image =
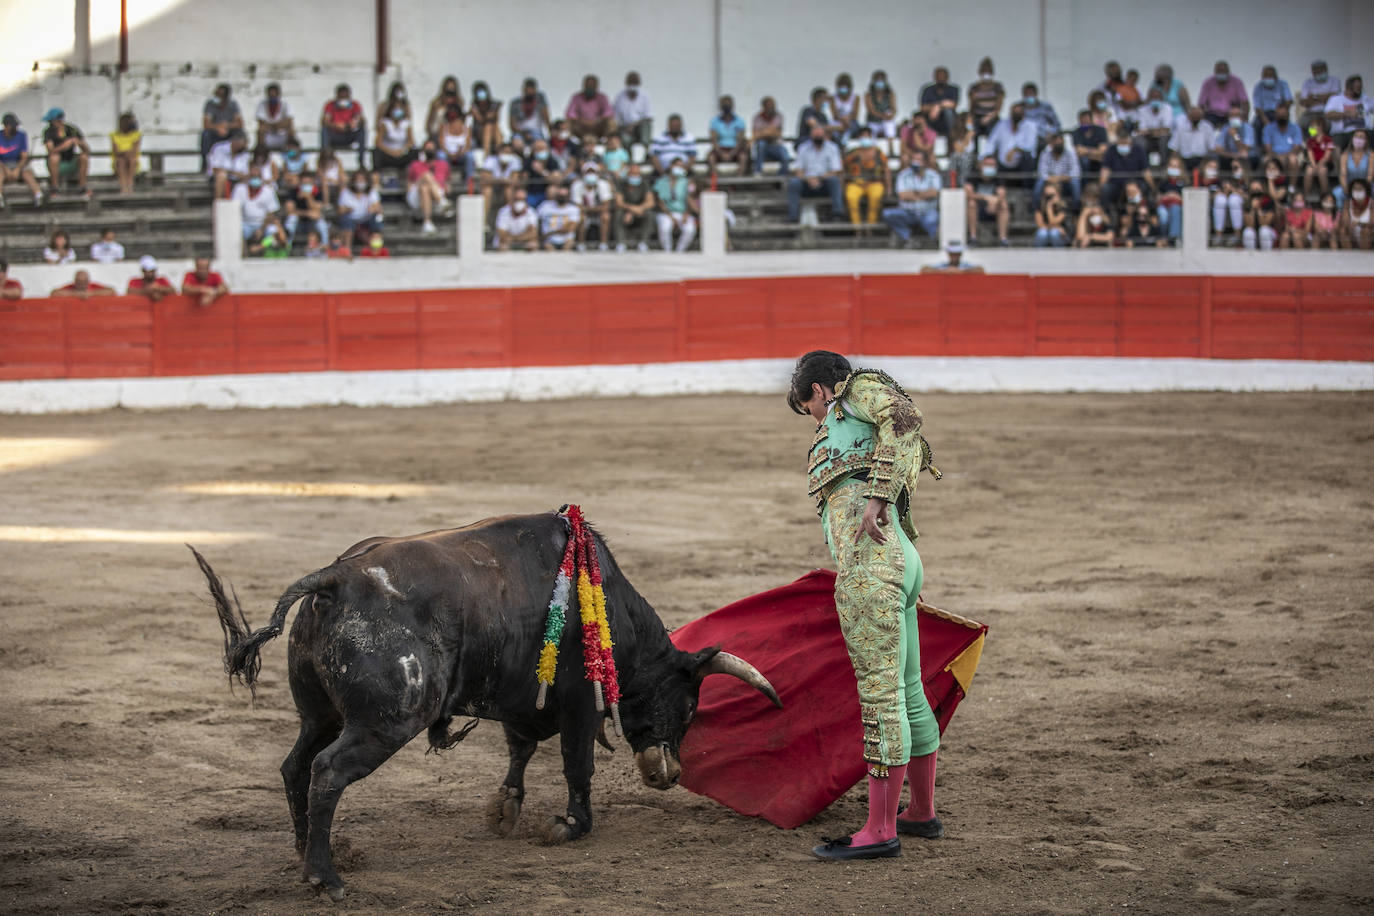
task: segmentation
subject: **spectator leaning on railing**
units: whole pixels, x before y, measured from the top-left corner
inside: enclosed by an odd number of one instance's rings
[[[151,255],[144,255],[139,260],[140,275],[130,279],[127,290],[127,295],[141,295],[155,302],[175,293],[175,288],[167,278],[158,273],[158,262]]]
[[[115,290],[110,287],[91,281],[89,272],[83,269],[76,271],[71,282],[53,289],[50,295],[54,297],[65,297],[85,300],[95,297],[106,297],[115,295]]]
[[[195,258],[193,270],[188,272],[183,279],[182,294],[197,301],[199,307],[208,307],[230,291],[220,274],[210,270],[211,263],[209,258]]]

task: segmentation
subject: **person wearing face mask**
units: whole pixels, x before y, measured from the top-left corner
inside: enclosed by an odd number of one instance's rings
[[[455,107],[460,111],[465,111],[465,105],[459,82],[455,76],[449,75],[442,80],[438,91],[429,104],[426,115],[425,128],[427,139],[436,139],[449,110]]]
[[[1093,122],[1091,110],[1083,109],[1078,112],[1078,125],[1072,133],[1073,144],[1079,160],[1082,175],[1086,178],[1095,178],[1100,172],[1101,162],[1109,143],[1109,137],[1106,129]]]
[[[1212,156],[1217,140],[1217,132],[1210,121],[1206,120],[1200,107],[1194,106],[1189,108],[1185,116],[1177,119],[1168,146],[1169,150],[1182,158],[1186,169],[1191,170],[1198,168],[1204,160]]]
[[[1189,92],[1180,80],[1175,77],[1172,66],[1168,64],[1160,64],[1156,68],[1151,88],[1158,88],[1161,93],[1161,97],[1171,110],[1173,119],[1177,120],[1186,114],[1191,105]]]
[[[520,136],[526,144],[531,144],[537,139],[548,139],[550,135],[550,109],[547,97],[539,90],[537,81],[531,77],[523,81],[521,94],[510,100],[507,106],[508,112],[508,124],[512,137]]]
[[[582,210],[582,218],[578,225],[576,251],[586,250],[586,238],[592,225],[596,225],[599,241],[598,250],[606,252],[611,231],[611,212],[614,199],[614,192],[609,181],[601,175],[595,162],[590,160],[583,165],[580,176],[574,181],[570,190],[570,200]]]
[[[1081,200],[1082,174],[1078,156],[1067,148],[1064,135],[1056,134],[1050,138],[1049,143],[1040,153],[1036,169],[1036,179],[1032,193],[1033,205],[1038,209],[1043,192],[1048,188],[1054,188],[1061,198],[1067,193],[1070,197],[1074,210],[1079,207]]]
[[[599,80],[594,74],[588,74],[583,78],[582,89],[572,95],[566,108],[564,117],[569,123],[571,131],[587,146],[593,146],[618,128],[610,101],[599,90]]]
[[[354,232],[356,238],[362,243],[372,232],[380,231],[383,223],[382,209],[379,191],[372,187],[369,173],[360,169],[353,174],[349,184],[340,191],[338,199],[338,225],[340,229]]]
[[[1306,129],[1304,168],[1304,192],[1311,195],[1313,182],[1319,185],[1321,193],[1325,194],[1330,186],[1330,174],[1337,157],[1335,143],[1326,130],[1324,118],[1318,113],[1313,119]]]
[[[1182,217],[1182,191],[1189,183],[1185,175],[1183,159],[1175,153],[1168,158],[1164,175],[1157,187],[1159,194],[1157,209],[1159,224],[1170,244],[1176,245],[1181,237]]]
[[[914,229],[919,226],[932,239],[938,238],[939,220],[938,196],[942,183],[938,172],[927,164],[929,160],[922,151],[913,153],[908,166],[902,169],[896,178],[897,206],[883,209],[881,217],[893,232],[895,240],[907,247],[912,247]]]
[[[1264,127],[1275,120],[1277,107],[1281,103],[1292,104],[1293,96],[1287,81],[1279,79],[1275,65],[1265,65],[1262,69],[1261,78],[1253,87],[1251,97],[1254,114],[1254,126],[1257,133],[1262,133]]]
[[[436,233],[437,229],[433,221],[433,214],[436,209],[447,215],[451,210],[446,191],[451,172],[449,164],[436,156],[434,144],[427,142],[407,168],[406,201],[413,215],[419,215],[422,220],[422,231],[427,235]],[[483,192],[485,207],[484,212],[491,212],[491,190],[484,179]]]
[[[1324,110],[1327,102],[1333,95],[1339,95],[1342,91],[1341,81],[1331,73],[1325,61],[1318,58],[1311,63],[1311,76],[1305,80],[1300,88],[1299,102],[1304,113],[1301,126],[1305,131],[1313,117],[1319,117]]]
[[[761,99],[760,110],[754,115],[751,132],[754,144],[751,159],[754,174],[761,174],[764,163],[770,160],[779,163],[780,168],[778,174],[783,177],[787,175],[791,156],[784,141],[784,119],[772,96],[766,96]]]
[[[1290,102],[1281,102],[1276,106],[1272,120],[1266,124],[1260,135],[1261,145],[1265,156],[1279,161],[1290,176],[1295,180],[1303,172],[1304,158],[1304,144],[1301,130],[1290,120]]]
[[[1104,81],[1097,87],[1110,101],[1113,108],[1122,113],[1122,117],[1130,117],[1139,105],[1141,100],[1135,84],[1127,82],[1123,77],[1121,65],[1116,61],[1108,61],[1104,66]]]
[[[215,144],[228,140],[233,133],[243,130],[244,122],[241,110],[237,101],[232,98],[232,89],[228,83],[221,83],[216,88],[213,95],[203,106],[201,141],[202,168],[206,167],[209,152]]]
[[[1316,249],[1325,247],[1335,251],[1340,247],[1342,214],[1332,193],[1326,192],[1322,196],[1313,214],[1312,229],[1312,247]]]
[[[617,252],[625,252],[627,236],[640,252],[647,252],[650,228],[656,223],[653,217],[656,211],[656,198],[638,163],[630,162],[627,167],[625,176],[618,182],[616,190],[616,210],[613,235]]]
[[[832,138],[841,144],[853,137],[857,130],[859,122],[859,98],[854,94],[852,77],[847,73],[841,73],[837,76],[835,90],[829,96],[826,104],[829,130]]]
[[[280,199],[284,210],[283,227],[289,240],[294,240],[297,234],[300,221],[305,219],[319,235],[322,241],[327,244],[329,236],[329,226],[323,215],[318,178],[316,173],[307,171],[302,173],[297,184]]]
[[[1108,208],[1115,209],[1120,203],[1128,183],[1140,182],[1154,192],[1154,180],[1149,168],[1148,158],[1142,146],[1134,142],[1128,128],[1121,124],[1117,130],[1115,141],[1104,156],[1100,174],[1102,203]]]
[[[1291,248],[1303,249],[1308,247],[1311,242],[1314,216],[1312,209],[1307,206],[1305,198],[1302,194],[1294,194],[1290,203],[1283,215],[1282,231],[1279,241],[1279,247],[1284,249]]]
[[[366,118],[362,105],[352,98],[351,89],[345,82],[336,86],[334,97],[325,104],[320,118],[321,132],[321,145],[337,149],[358,148],[360,167],[366,168]]]
[[[933,69],[932,82],[922,87],[919,99],[920,108],[931,128],[939,135],[948,138],[955,122],[960,94],[959,86],[949,82],[949,71],[947,67],[938,66]]]
[[[471,132],[468,128],[466,117],[461,109],[456,105],[450,107],[445,113],[445,118],[436,139],[436,150],[439,157],[446,160],[462,179],[474,175],[477,164],[471,142]]]
[[[996,158],[999,168],[1010,185],[1023,186],[1031,183],[1029,175],[1035,168],[1035,157],[1038,147],[1038,136],[1035,124],[1026,118],[1023,104],[1019,102],[1011,106],[1008,118],[998,122],[989,135],[986,151]]]
[[[1169,140],[1172,133],[1175,119],[1171,108],[1163,99],[1162,91],[1154,85],[1147,90],[1147,99],[1135,112],[1138,135],[1144,144],[1147,152],[1159,156],[1161,161],[1166,157]]]
[[[1242,246],[1248,250],[1271,250],[1277,245],[1278,232],[1275,226],[1277,219],[1277,204],[1266,192],[1264,182],[1257,180],[1251,182],[1246,197],[1244,213],[1244,227],[1241,234]]]
[[[738,174],[745,175],[749,173],[750,154],[746,122],[735,112],[733,96],[725,95],[720,98],[718,112],[708,126],[712,145],[707,161],[712,174],[716,173],[718,165],[723,162],[733,163],[738,166]]]
[[[1052,105],[1040,97],[1037,85],[1032,82],[1025,82],[1021,89],[1021,103],[1024,113],[1024,117],[1034,125],[1042,149],[1052,136],[1060,132],[1061,128],[1060,121]]]
[[[1091,113],[1093,123],[1106,129],[1109,133],[1113,133],[1118,124],[1122,123],[1121,110],[1116,106],[1114,98],[1100,88],[1089,93],[1087,101],[1088,109]]]
[[[500,122],[501,103],[494,98],[490,88],[485,81],[478,80],[472,84],[472,104],[470,109],[471,129],[473,136],[474,150],[484,156],[494,153],[502,140]]]
[[[613,115],[618,126],[619,135],[623,144],[628,151],[636,142],[647,148],[652,141],[652,105],[649,95],[642,87],[640,74],[634,70],[626,74],[624,87],[617,95],[613,104]]]
[[[1370,131],[1362,129],[1353,132],[1347,149],[1338,158],[1338,183],[1334,190],[1338,204],[1343,204],[1349,193],[1352,183],[1358,179],[1374,183],[1374,158],[1369,147]]]
[[[1167,240],[1162,232],[1156,215],[1147,204],[1142,202],[1132,206],[1124,216],[1124,231],[1122,235],[1124,246],[1128,248],[1145,247],[1166,247]]]
[[[501,251],[520,249],[527,251],[535,251],[539,249],[539,234],[540,220],[533,208],[529,205],[525,191],[517,187],[512,193],[510,202],[497,212],[495,223],[495,249]]]
[[[1203,110],[1204,116],[1217,128],[1224,129],[1232,117],[1230,112],[1233,107],[1238,109],[1243,120],[1248,118],[1250,101],[1242,82],[1231,76],[1229,65],[1225,60],[1216,62],[1212,76],[1203,81],[1197,101],[1198,106]]]
[[[569,189],[561,185],[552,185],[550,189],[550,195],[538,208],[545,251],[563,250],[568,252],[575,243],[578,227],[582,219],[582,211],[570,201]]]
[[[861,227],[860,234],[868,235],[868,223],[877,223],[879,216],[878,210],[883,197],[891,194],[891,179],[884,154],[877,148],[870,129],[865,125],[859,131],[853,148],[844,155],[843,163],[846,174],[845,193],[846,204],[851,224],[856,228]],[[867,203],[866,212],[863,205],[866,199]]]
[[[809,139],[813,127],[820,126],[826,130],[827,136],[832,136],[830,118],[828,112],[828,91],[823,87],[816,87],[811,92],[809,104],[800,110],[797,121],[798,133],[795,141],[798,147]]]
[[[838,217],[844,210],[840,178],[843,167],[840,150],[837,144],[829,138],[826,129],[817,123],[812,126],[807,142],[798,144],[796,156],[796,174],[788,179],[787,186],[789,222],[800,222],[800,197],[830,197],[832,218]]]
[[[968,100],[976,137],[988,136],[1001,117],[1001,113],[1005,99],[1005,90],[1002,84],[994,78],[994,66],[990,57],[986,57],[980,61],[978,68],[978,79],[968,86]]]
[[[1095,193],[1085,195],[1083,208],[1079,215],[1073,245],[1080,248],[1095,247],[1109,247],[1114,243],[1115,237],[1106,213],[1101,206]]]
[[[267,85],[264,99],[258,103],[255,114],[257,125],[257,145],[273,150],[280,150],[286,147],[288,140],[294,137],[294,115],[291,107],[282,96],[281,86],[274,82]]]
[[[252,157],[247,148],[247,137],[239,131],[232,133],[228,139],[215,144],[211,149],[207,158],[207,171],[212,180],[214,196],[217,200],[226,196],[232,186],[245,180],[250,174]]]
[[[394,99],[388,108],[384,103],[382,112],[377,120],[376,143],[373,153],[373,168],[379,171],[392,170],[403,173],[415,158],[415,140],[408,105],[401,99]],[[399,83],[393,85],[393,93],[405,93]]]
[[[1228,218],[1231,233],[1238,233],[1243,224],[1243,208],[1245,200],[1236,182],[1228,175],[1223,174],[1216,159],[1209,159],[1202,165],[1200,179],[1200,186],[1208,190],[1211,196],[1213,231],[1212,244],[1217,245],[1228,230]]]
[[[886,72],[882,70],[875,70],[864,96],[865,120],[875,138],[897,139],[897,102],[894,90],[888,80]]]
[[[1362,77],[1357,74],[1347,78],[1344,93],[1332,97],[1327,101],[1324,113],[1328,123],[1330,133],[1338,146],[1343,149],[1348,145],[1354,130],[1370,126],[1371,116],[1374,116],[1374,105],[1368,96],[1364,94]]]
[[[675,160],[680,159],[688,163],[694,162],[696,155],[696,139],[684,129],[681,116],[675,113],[669,115],[665,131],[655,138],[650,151],[659,172],[665,172]]]
[[[546,140],[536,138],[523,165],[523,171],[526,177],[525,186],[528,193],[529,206],[537,209],[546,199],[550,182],[562,169],[562,165],[553,157]]]
[[[1244,119],[1244,112],[1240,107],[1233,105],[1228,113],[1228,123],[1221,128],[1214,144],[1214,152],[1218,155],[1223,170],[1232,169],[1238,163],[1244,168],[1254,168],[1258,163],[1259,152],[1256,142],[1256,134],[1253,126]]]
[[[978,241],[978,228],[981,221],[995,221],[1000,244],[1005,247],[1010,245],[1008,236],[1009,208],[1005,182],[1000,178],[997,161],[993,155],[987,155],[980,160],[976,175],[971,175],[969,182],[965,183],[967,213],[968,243],[974,246]]]
[[[672,162],[667,172],[656,181],[653,188],[657,208],[656,219],[660,246],[664,252],[673,251],[673,234],[678,233],[677,252],[682,253],[689,249],[697,230],[696,203],[692,196],[685,161],[679,159]]]

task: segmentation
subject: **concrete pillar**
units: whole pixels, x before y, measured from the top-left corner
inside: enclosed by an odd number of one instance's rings
[[[727,227],[725,217],[727,194],[720,191],[707,191],[700,194],[699,228],[702,255],[709,258],[719,258],[725,256]]]
[[[1182,193],[1183,205],[1181,249],[1190,254],[1205,256],[1208,250],[1210,233],[1210,203],[1208,190],[1204,188],[1185,188]]]
[[[962,188],[941,189],[939,193],[939,241],[943,250],[952,241],[966,241],[967,227],[966,191]]]
[[[232,200],[216,199],[213,206],[213,231],[215,260],[220,266],[241,261],[243,249],[242,226],[242,215],[240,205]]]
[[[459,196],[457,219],[457,252],[459,257],[466,259],[473,259],[481,257],[484,251],[484,235],[485,221],[484,202],[481,195],[467,194]]]

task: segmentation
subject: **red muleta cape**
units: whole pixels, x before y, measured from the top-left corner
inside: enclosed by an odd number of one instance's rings
[[[834,603],[835,572],[817,569],[786,586],[740,600],[674,631],[670,636],[677,647],[689,652],[717,644],[755,665],[777,690],[784,709],[778,710],[747,685],[734,678],[710,678],[703,681],[697,715],[681,746],[682,786],[741,812],[789,829],[804,824],[851,788],[865,774],[859,704],[853,671],[840,630]],[[987,626],[922,604],[918,618],[923,684],[942,733],[969,686],[980,657]]]

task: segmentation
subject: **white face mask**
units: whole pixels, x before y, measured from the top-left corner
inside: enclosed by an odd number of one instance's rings
[[[522,213],[526,209],[526,205],[525,201],[514,201],[511,205],[513,213],[518,214]]]
[[[1167,174],[1171,177],[1180,177],[1182,173],[1182,170],[1176,167],[1171,167],[1167,169]]]
[[[1362,189],[1356,189],[1351,191],[1351,199],[1357,201],[1362,201],[1366,199],[1366,192]]]

